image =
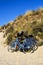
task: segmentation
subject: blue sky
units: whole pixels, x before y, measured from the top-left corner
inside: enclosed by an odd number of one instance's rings
[[[17,16],[23,14],[28,10],[34,10],[38,8],[43,7],[43,0],[0,0],[0,26],[1,26],[9,22],[10,21],[14,20]]]

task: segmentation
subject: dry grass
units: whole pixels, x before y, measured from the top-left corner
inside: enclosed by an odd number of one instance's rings
[[[10,34],[11,37],[15,38],[15,36],[17,32],[19,32],[23,30],[26,31],[28,31],[28,34],[33,34],[35,36],[39,36],[42,40],[43,38],[43,8],[41,8],[35,11],[31,11],[27,12],[23,15],[18,16],[12,23],[8,23],[8,24],[4,26],[5,28],[5,32],[6,30],[5,35],[6,36],[8,36],[7,39],[8,41],[8,38],[11,38],[7,35]],[[40,36],[39,34],[40,31]],[[1,27],[3,28],[3,26]],[[12,33],[12,37],[11,35]],[[13,39],[12,38],[12,40],[13,40]],[[39,41],[40,41],[40,40],[39,39]],[[9,41],[9,43],[10,43],[10,42]],[[43,43],[42,42],[42,44],[43,44]],[[15,32],[16,32],[16,33],[15,33]]]

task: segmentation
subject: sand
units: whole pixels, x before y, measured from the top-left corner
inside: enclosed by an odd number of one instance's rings
[[[5,47],[4,48],[3,43],[5,40],[3,37],[3,33],[1,31],[0,36],[0,65],[43,65],[43,46],[41,46],[33,53],[29,52],[31,53],[28,53],[24,54],[24,53],[17,51],[19,52],[15,52],[13,53],[7,51],[7,47]]]

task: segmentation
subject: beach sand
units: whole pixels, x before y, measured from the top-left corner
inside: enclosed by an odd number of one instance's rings
[[[31,53],[26,52],[26,54],[23,53],[18,51],[13,53],[7,51],[7,47],[5,47],[4,48],[3,43],[5,40],[3,37],[3,33],[1,31],[0,36],[0,65],[43,65],[43,46],[41,46],[33,53],[29,52]]]

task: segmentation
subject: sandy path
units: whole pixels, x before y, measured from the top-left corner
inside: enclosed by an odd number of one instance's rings
[[[0,33],[0,65],[43,65],[43,46],[39,47],[38,50],[33,53],[28,53],[24,54],[24,53],[17,51],[19,52],[16,52],[12,53],[7,51],[7,48],[4,48],[2,44],[4,41],[3,37],[3,33]]]

